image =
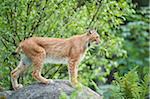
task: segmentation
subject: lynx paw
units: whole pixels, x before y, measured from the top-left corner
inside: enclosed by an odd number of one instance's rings
[[[78,82],[78,83],[73,84],[75,83],[71,83],[72,87],[79,89],[82,89],[83,85],[82,84]]]
[[[51,79],[50,78],[48,82],[50,83],[48,84],[53,84],[55,82]]]
[[[55,82],[51,79],[49,79],[45,82],[44,83],[48,85],[49,84],[53,84]]]
[[[19,84],[15,86],[14,89],[15,90],[21,89],[23,86],[22,84]]]

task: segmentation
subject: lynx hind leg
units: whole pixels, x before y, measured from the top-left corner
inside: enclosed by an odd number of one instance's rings
[[[12,69],[11,75],[11,79],[12,85],[15,91],[16,90],[21,88],[24,86],[22,84],[18,84],[18,81],[17,81],[20,74],[24,71],[25,71],[28,66],[31,65],[31,61],[28,61],[30,60],[26,58],[28,57],[24,57],[19,63],[19,64],[13,71]]]
[[[44,78],[41,74],[42,69],[44,61],[44,59],[46,56],[45,50],[43,48],[39,47],[38,48],[39,51],[40,49],[39,53],[37,53],[35,57],[34,57],[32,61],[33,63],[33,70],[32,74],[33,78],[45,84],[53,83],[53,80]]]

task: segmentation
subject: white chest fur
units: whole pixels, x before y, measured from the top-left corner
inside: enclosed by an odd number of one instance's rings
[[[84,59],[85,55],[86,54],[82,54],[81,56],[80,54],[80,62]]]
[[[44,61],[44,63],[58,64],[68,64],[68,59],[64,57],[59,57],[51,56],[47,56]]]

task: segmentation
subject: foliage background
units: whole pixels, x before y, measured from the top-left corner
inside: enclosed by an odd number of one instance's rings
[[[143,99],[148,98],[149,68],[149,36],[149,22],[150,14],[148,5],[148,1],[144,0],[141,1],[139,0],[80,0],[17,0],[0,0],[0,65],[0,89],[7,90],[12,88],[10,80],[10,71],[15,68],[19,60],[20,56],[14,57],[12,54],[16,48],[20,41],[33,36],[41,36],[63,38],[71,37],[71,36],[84,33],[87,28],[96,28],[101,38],[101,44],[97,46],[92,45],[90,49],[87,53],[85,58],[82,62],[79,67],[79,81],[85,85],[100,93],[104,95],[106,99]],[[47,78],[58,79],[68,79],[67,65],[59,65],[47,64],[44,68],[42,72],[43,76]],[[28,69],[28,71],[23,73],[23,76],[19,77],[19,81],[25,85],[32,84],[35,80],[31,76],[32,69]]]

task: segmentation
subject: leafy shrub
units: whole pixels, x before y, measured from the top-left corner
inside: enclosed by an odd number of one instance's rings
[[[140,79],[140,78],[137,73],[136,70],[131,70],[133,71],[128,72],[128,74],[123,75],[125,76],[119,76],[116,72],[115,77],[116,80],[113,83],[113,87],[108,88],[108,90],[103,94],[106,95],[106,99],[145,99],[147,97],[148,99],[149,86],[149,82],[150,84],[148,77],[150,75],[146,74],[143,79],[144,80]]]
[[[115,66],[116,62],[105,58],[108,57],[112,57],[114,52],[116,56],[120,57],[124,56],[124,50],[122,50],[122,38],[118,37],[111,32],[115,29],[125,20],[125,16],[133,13],[134,11],[130,5],[126,0],[119,0],[114,1],[110,0],[104,0],[100,1],[94,0],[83,0],[83,2],[79,0],[37,0],[20,0],[16,1],[10,0],[2,0],[0,3],[0,59],[1,57],[0,64],[0,85],[7,89],[11,89],[10,76],[10,71],[15,68],[19,60],[11,55],[11,54],[16,48],[20,41],[32,36],[43,36],[59,38],[66,38],[78,34],[85,32],[86,28],[97,28],[99,33],[101,37],[101,46],[99,46],[95,49],[91,49],[86,56],[86,61],[82,62],[82,63],[79,67],[80,71],[79,74],[79,78],[81,82],[87,85],[90,85],[90,80],[97,79],[104,82],[105,80],[105,73],[100,77],[98,73],[102,71],[100,66],[106,66],[108,75],[111,69],[111,66]],[[57,65],[53,65],[47,64],[51,66],[44,67],[43,74],[46,78],[59,79],[68,79],[67,66]],[[20,77],[19,82],[26,84],[30,84],[33,80],[29,74],[31,74],[31,70],[25,73],[29,75],[24,77]]]

